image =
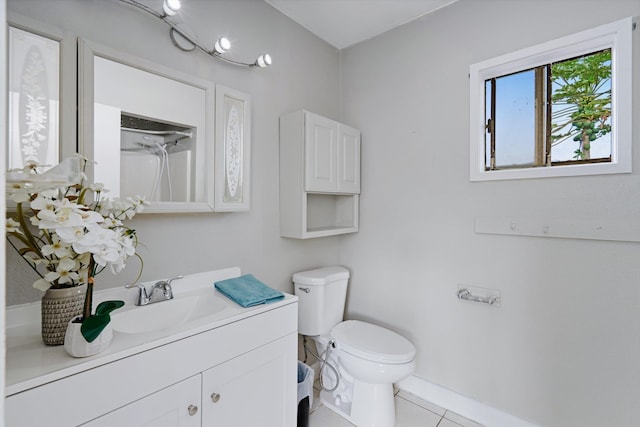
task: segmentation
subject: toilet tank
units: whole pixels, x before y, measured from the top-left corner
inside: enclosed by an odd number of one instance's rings
[[[298,306],[298,333],[309,336],[322,335],[328,333],[332,328],[343,320],[349,271],[345,268],[340,266],[333,266],[298,272],[293,275],[294,290],[299,299]]]

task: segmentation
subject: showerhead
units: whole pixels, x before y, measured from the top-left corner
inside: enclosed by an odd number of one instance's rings
[[[151,135],[138,135],[136,142],[138,144],[147,147],[156,147],[159,145],[166,145],[165,138],[159,136]]]
[[[142,147],[149,148],[156,148],[170,144],[175,144],[179,140],[193,137],[193,131],[178,131],[174,130],[170,131],[155,131],[127,128],[121,127],[121,149],[134,149]]]
[[[121,149],[127,150],[131,150],[140,149],[140,147],[156,147],[156,144],[164,144],[164,138],[160,135],[145,134],[131,131],[123,129],[121,132]]]

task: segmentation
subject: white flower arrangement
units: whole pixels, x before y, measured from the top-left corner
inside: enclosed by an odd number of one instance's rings
[[[142,211],[148,204],[143,198],[109,199],[103,196],[108,191],[98,184],[89,185],[84,173],[88,160],[79,156],[72,160],[80,162],[80,181],[52,189],[37,190],[28,179],[12,183],[7,189],[7,194],[16,204],[16,214],[9,213],[6,223],[7,240],[40,277],[32,286],[42,291],[52,288],[68,288],[88,283],[87,298],[91,297],[93,277],[109,267],[115,275],[125,267],[125,261],[132,256],[140,257],[136,254],[137,238],[135,231],[122,223]],[[23,172],[23,176],[37,176],[37,166],[29,163]]]

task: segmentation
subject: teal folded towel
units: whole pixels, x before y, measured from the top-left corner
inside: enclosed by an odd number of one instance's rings
[[[247,274],[242,276],[221,281],[214,283],[216,289],[220,292],[240,305],[244,307],[249,307],[257,305],[271,303],[280,300],[284,298],[284,294],[271,288],[260,281],[250,274]]]

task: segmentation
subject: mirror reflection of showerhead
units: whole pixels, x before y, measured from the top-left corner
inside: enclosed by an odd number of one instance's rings
[[[174,144],[183,139],[193,137],[193,132],[188,130],[182,131],[173,130],[167,131],[156,131],[121,127],[121,145],[122,149],[133,149],[141,147],[152,148],[156,148],[160,145],[165,146],[169,144]]]
[[[137,144],[147,147],[157,147],[158,145],[162,145],[165,143],[163,137],[161,137],[153,135],[136,135],[138,136],[137,141],[136,139]]]

